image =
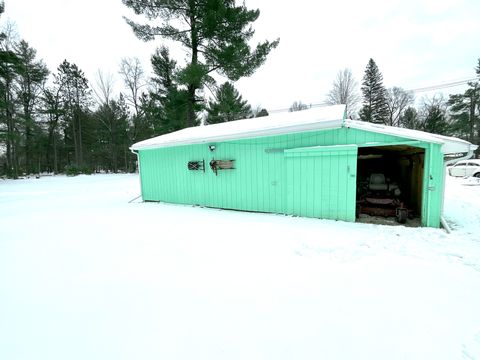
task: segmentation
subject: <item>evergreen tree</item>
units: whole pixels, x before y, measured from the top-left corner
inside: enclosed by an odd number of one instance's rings
[[[417,110],[413,107],[409,106],[403,113],[400,118],[399,121],[399,126],[404,128],[413,129],[419,129],[419,122]]]
[[[186,126],[193,126],[196,122],[196,104],[204,101],[196,95],[197,90],[201,89],[207,84],[213,84],[215,80],[209,75],[215,72],[224,75],[230,80],[235,81],[242,77],[251,75],[265,60],[270,51],[278,45],[279,40],[271,42],[267,41],[258,44],[253,50],[248,43],[254,34],[251,24],[256,21],[260,14],[258,10],[248,10],[244,5],[236,6],[235,0],[122,0],[125,5],[133,9],[136,14],[144,14],[150,21],[158,18],[162,21],[158,27],[147,24],[138,24],[131,20],[125,19],[138,37],[144,41],[152,40],[157,36],[178,42],[186,48],[190,55],[187,65],[179,71],[179,81],[186,86],[188,96]]]
[[[161,102],[154,93],[142,93],[139,100],[141,114],[135,117],[136,121],[135,130],[135,134],[133,142],[141,141],[165,133],[163,130],[164,122],[164,110],[161,104]]]
[[[269,115],[268,111],[264,108],[258,108],[260,109],[256,109],[256,111],[254,111],[253,117],[255,117],[256,118],[269,116]]]
[[[5,144],[6,156],[6,161],[4,171],[9,177],[17,178],[19,174],[20,132],[16,110],[16,102],[17,102],[15,90],[20,64],[18,57],[14,51],[15,42],[10,32],[0,33],[0,126],[0,140]],[[3,4],[0,8],[0,14],[4,11]]]
[[[452,121],[453,119],[452,126],[453,135],[463,138],[473,143],[477,143],[480,139],[480,85],[479,81],[468,82],[469,88],[462,94],[450,95],[448,103]],[[475,69],[480,81],[480,58],[478,65]]]
[[[150,101],[145,103],[149,105],[145,109],[152,119],[160,119],[160,125],[155,127],[155,134],[158,135],[174,131],[179,130],[185,127],[185,120],[187,116],[188,104],[188,95],[187,91],[181,88],[178,82],[177,77],[178,70],[176,61],[172,60],[170,57],[168,48],[161,46],[153,55],[151,61],[154,75],[151,80],[155,87],[150,93]]]
[[[61,130],[61,122],[65,115],[64,108],[63,108],[60,95],[62,87],[57,84],[50,88],[45,88],[43,91],[42,101],[43,103],[41,113],[46,117],[47,139],[45,144],[46,160],[46,171],[51,172],[58,173],[60,168],[61,159],[60,154],[62,149],[63,141],[60,130]]]
[[[425,98],[421,107],[420,111],[419,128],[420,130],[436,134],[445,135],[450,135],[450,129],[449,124],[447,120],[447,105],[445,101],[442,96],[436,96],[431,99]]]
[[[251,117],[251,107],[246,100],[243,100],[242,97],[232,83],[226,82],[217,89],[215,96],[215,100],[209,102],[207,109],[207,115],[206,122],[209,124],[219,123]]]
[[[129,164],[128,135],[127,137],[129,115],[127,106],[123,95],[121,93],[118,99],[113,99],[107,102],[103,102],[99,107],[95,113],[95,119],[98,119],[98,124],[96,134],[97,141],[94,145],[94,153],[95,157],[94,161],[97,169],[109,169],[116,173],[121,168],[128,172]],[[123,166],[119,165],[123,162]]]
[[[300,111],[308,109],[308,106],[300,101],[298,102],[296,101],[290,106],[289,111],[290,112]]]
[[[453,135],[467,140],[474,143],[476,139],[476,128],[479,122],[479,117],[477,109],[477,103],[480,102],[480,88],[475,86],[468,89],[462,94],[458,94],[450,95],[448,103],[450,106],[450,113],[452,120],[452,127]]]
[[[17,81],[18,83],[18,96],[21,107],[21,115],[24,130],[25,140],[25,170],[27,174],[34,172],[33,164],[34,160],[33,147],[35,147],[35,138],[33,134],[34,130],[38,125],[34,120],[34,113],[37,109],[40,99],[41,92],[49,72],[45,64],[40,60],[36,60],[36,50],[30,47],[27,42],[22,40],[15,48],[15,51],[19,60],[19,65]],[[39,162],[37,158],[35,162]]]
[[[69,63],[66,59],[58,68],[58,72],[55,76],[55,82],[60,88],[60,96],[63,108],[63,112],[65,128],[65,141],[73,143],[74,157],[74,162],[70,158],[68,162],[80,167],[84,167],[84,128],[90,121],[88,114],[90,102],[90,94],[88,82],[82,70],[79,69],[77,65]]]
[[[383,77],[373,59],[370,59],[365,71],[365,75],[364,75],[361,89],[363,94],[363,106],[360,112],[360,119],[369,122],[387,124],[389,115],[387,103],[386,90],[383,84]]]

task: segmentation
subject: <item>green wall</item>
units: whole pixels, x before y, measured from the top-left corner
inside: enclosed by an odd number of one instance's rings
[[[199,144],[140,150],[139,157],[142,196],[145,201],[160,201],[232,209],[266,212],[351,221],[355,221],[356,165],[357,146],[310,149],[297,149],[314,146],[355,145],[364,146],[368,143],[395,143],[408,142],[412,140],[382,134],[347,128],[335,129],[221,142],[215,142],[216,148],[212,153],[208,148],[208,144]],[[443,190],[443,157],[438,144],[419,143],[415,146],[426,148],[425,161],[424,188],[422,208],[422,225],[434,227],[439,227]],[[216,176],[207,164],[213,159],[235,159],[235,170],[219,170]],[[187,170],[187,162],[205,160],[205,172]]]

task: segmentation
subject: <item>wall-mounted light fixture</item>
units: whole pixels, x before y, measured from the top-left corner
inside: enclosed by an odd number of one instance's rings
[[[216,147],[214,144],[211,144],[208,146],[210,151],[212,152],[215,151]]]

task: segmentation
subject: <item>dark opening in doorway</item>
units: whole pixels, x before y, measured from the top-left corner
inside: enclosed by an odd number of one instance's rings
[[[358,151],[357,174],[357,221],[370,223],[391,224],[400,223],[410,226],[420,226],[421,222],[424,166],[425,149],[404,145],[391,145],[393,146],[360,147]]]

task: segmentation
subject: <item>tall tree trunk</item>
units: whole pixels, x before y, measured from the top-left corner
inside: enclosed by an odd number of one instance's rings
[[[58,162],[57,147],[55,134],[54,133],[53,140],[53,147],[54,163],[53,170],[56,175],[58,172]]]
[[[32,130],[30,116],[26,114],[25,119],[25,161],[26,167],[25,165],[26,173],[30,175],[32,168],[32,149],[31,151],[32,145],[31,147],[32,139]]]
[[[195,120],[196,116],[195,115],[195,111],[194,107],[196,99],[195,97],[196,89],[194,85],[189,85],[188,88],[188,105],[187,120],[186,125],[187,127],[191,127],[195,125]]]
[[[5,103],[6,107],[5,110],[7,125],[7,164],[9,173],[14,179],[18,178],[18,161],[16,148],[17,144],[15,127],[15,123],[12,100],[11,97],[11,82],[8,78],[5,85]]]
[[[79,153],[79,157],[80,165],[83,166],[84,164],[83,150],[82,141],[83,143],[82,136],[82,130],[81,117],[79,112],[78,117],[78,139]]]
[[[127,150],[128,152],[126,144],[124,143],[123,147],[124,149],[124,165],[125,171],[126,173],[130,172],[129,170],[129,166],[127,158]]]
[[[6,140],[6,148],[7,170],[7,175],[10,176],[13,168],[12,163],[13,163],[12,158],[12,136],[13,132],[11,128],[11,120],[9,116],[8,91],[8,87],[5,89],[4,102],[6,105],[5,111],[5,115],[7,127]]]
[[[111,134],[110,139],[111,144],[110,144],[112,163],[113,172],[116,173],[118,172],[118,161],[117,157],[116,138],[116,129],[113,123],[114,121],[113,116],[111,117],[110,136]]]
[[[469,133],[469,141],[473,143],[475,139],[475,126],[476,118],[475,114],[477,97],[477,88],[475,87],[472,91],[470,98],[470,103],[469,124],[469,128],[470,126]]]
[[[74,144],[74,150],[75,160],[75,164],[78,165],[79,163],[78,143],[78,141],[76,127],[76,116],[74,115],[72,119],[72,132]]]
[[[198,36],[196,26],[196,21],[195,13],[196,15],[195,1],[189,1],[190,13],[190,25],[192,52],[191,65],[194,69],[198,64]],[[191,127],[195,125],[196,116],[195,115],[195,111],[196,95],[197,85],[193,84],[189,84],[187,89],[188,91],[188,102],[187,123],[187,127]]]
[[[30,103],[32,91],[29,83],[31,78],[27,77],[27,83],[23,91],[23,109],[25,124],[25,167],[26,173],[29,174],[32,172],[32,128],[32,114]]]

